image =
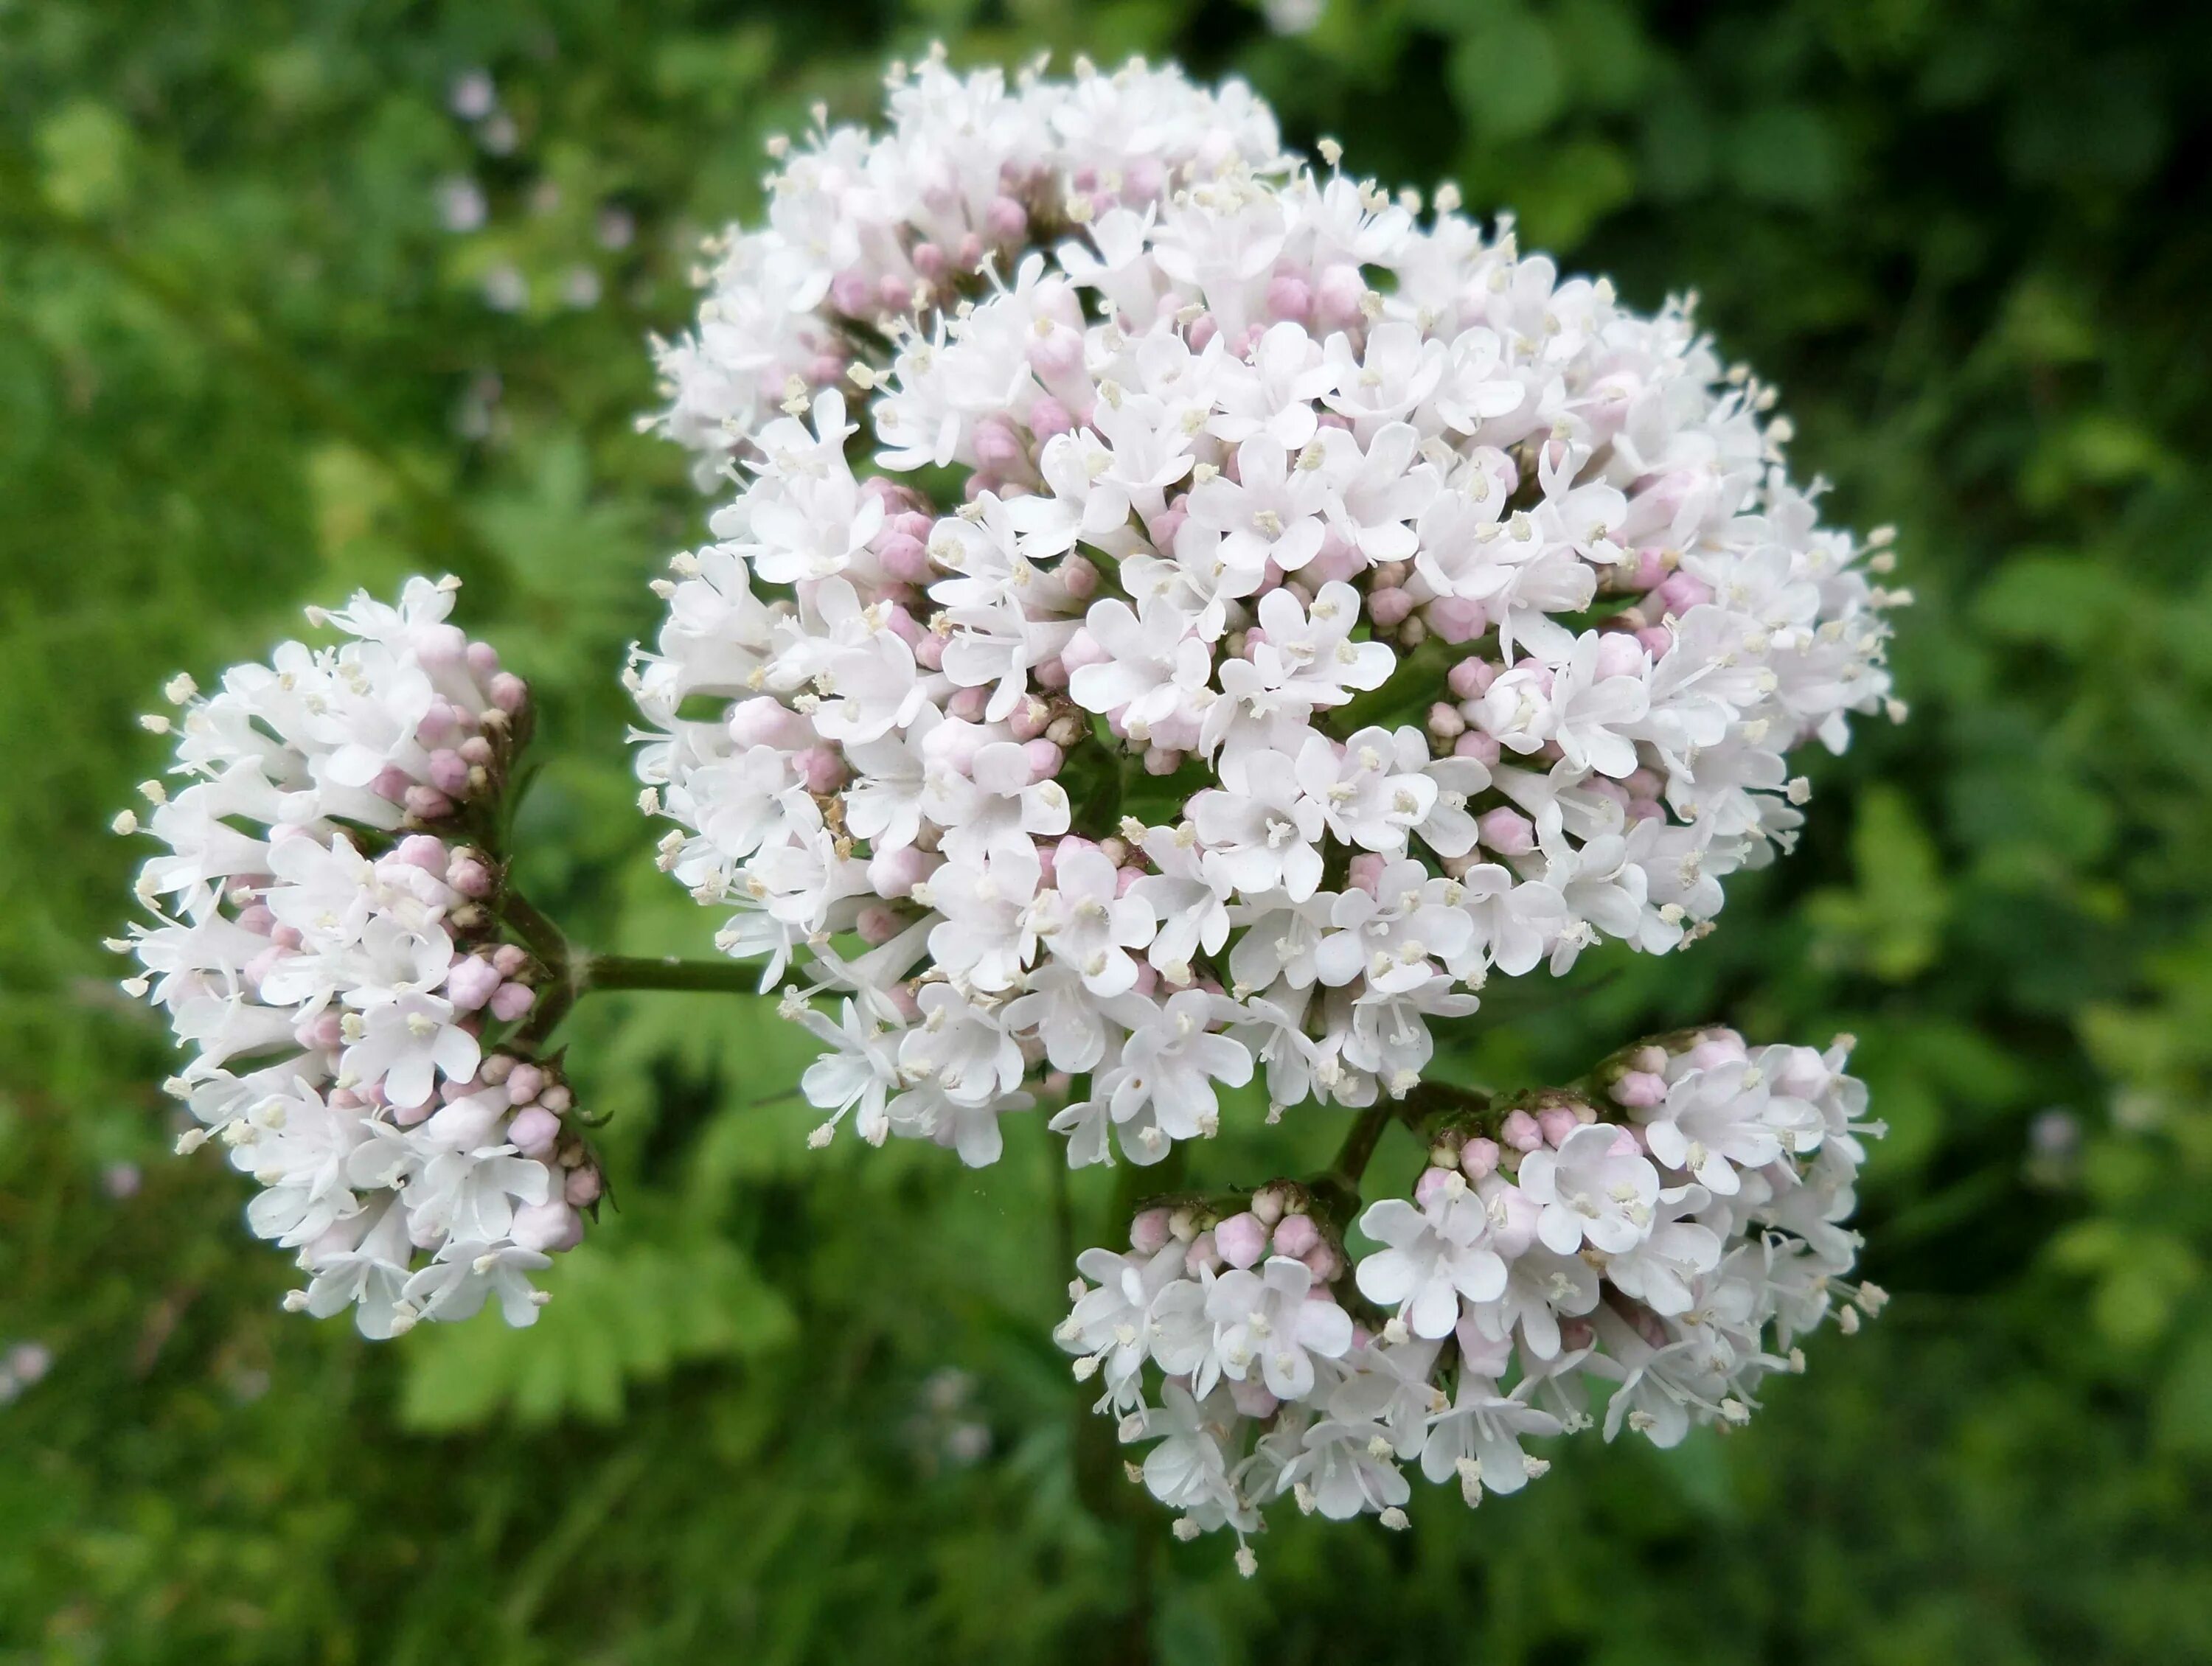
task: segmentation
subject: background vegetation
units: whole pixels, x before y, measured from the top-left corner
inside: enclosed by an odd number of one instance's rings
[[[2212,480],[2209,476],[2212,30],[2182,7],[2057,0],[1328,0],[1310,34],[1277,37],[1260,9],[1151,0],[746,5],[367,0],[18,0],[0,16],[0,1661],[135,1662],[1000,1660],[1984,1663],[2212,1659]],[[1328,132],[1391,184],[1454,176],[1576,267],[1613,271],[1639,303],[1694,285],[1725,347],[1777,379],[1841,518],[1895,524],[1917,597],[1895,655],[1914,718],[1824,766],[1803,852],[1735,887],[1720,934],[1683,958],[1635,964],[1571,1013],[1485,1031],[1462,1068],[1509,1082],[1573,1066],[1632,1031],[1723,1013],[1756,1033],[1818,1040],[1848,1027],[1892,1130],[1863,1196],[1871,1272],[1897,1299],[1861,1336],[1825,1336],[1748,1432],[1665,1453],[1577,1442],[1540,1486],[1474,1513],[1424,1494],[1409,1536],[1281,1522],[1246,1584],[1222,1548],[1088,1511],[1073,1478],[1075,1394],[1047,1335],[1066,1275],[1042,1130],[976,1176],[932,1149],[808,1154],[787,1087],[805,1046],[768,1014],[713,997],[603,998],[574,1027],[587,1101],[610,1110],[620,1215],[568,1260],[536,1331],[472,1325],[380,1348],[276,1311],[289,1269],[241,1227],[242,1180],[168,1155],[163,1036],[111,983],[134,852],[100,831],[158,760],[133,721],[168,673],[259,654],[312,599],[425,569],[463,573],[467,611],[548,694],[552,770],[530,804],[530,885],[585,940],[634,952],[703,948],[711,922],[653,870],[624,760],[617,659],[655,611],[643,580],[702,524],[678,456],[632,427],[654,398],[642,337],[685,319],[697,237],[754,205],[764,134],[872,108],[881,61],[940,34],[963,61],[1139,50],[1252,79],[1301,142]],[[1271,1162],[1243,1133],[1200,1166],[1249,1178]],[[455,81],[483,70],[491,112],[457,113]],[[1097,1236],[1103,1194],[1075,1187],[1074,1232]]]

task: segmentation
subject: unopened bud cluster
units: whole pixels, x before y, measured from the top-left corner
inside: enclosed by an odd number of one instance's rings
[[[574,1122],[572,1094],[554,1069],[501,1045],[532,1012],[544,969],[499,930],[500,864],[487,847],[528,718],[527,691],[490,649],[447,622],[456,583],[414,579],[394,608],[359,594],[345,610],[310,616],[345,633],[335,648],[286,642],[267,663],[232,667],[209,695],[181,676],[168,689],[178,712],[145,720],[178,742],[171,783],[147,783],[148,815],[118,817],[120,831],[149,833],[167,849],[144,864],[136,890],[154,918],[114,944],[144,968],[124,987],[162,1009],[191,1059],[169,1085],[193,1118],[180,1149],[214,1141],[262,1188],[246,1211],[253,1232],[296,1252],[310,1281],[287,1302],[323,1316],[352,1306],[363,1334],[386,1336],[422,1318],[465,1318],[495,1296],[510,1323],[532,1323],[540,1298],[529,1276],[578,1239],[601,1179]]]
[[[1865,1134],[1863,1085],[1843,1073],[1848,1047],[1747,1046],[1733,1031],[1714,1030],[1631,1048],[1581,1086],[1487,1106],[1438,1129],[1412,1197],[1373,1202],[1358,1227],[1381,1247],[1352,1264],[1326,1212],[1328,1191],[1280,1182],[1225,1205],[1170,1203],[1137,1215],[1126,1254],[1093,1248],[1079,1259],[1073,1310],[1056,1334],[1127,1443],[1154,1442],[1133,1475],[1180,1517],[1182,1535],[1226,1527],[1242,1544],[1277,1498],[1338,1519],[1372,1512],[1395,1528],[1408,1524],[1409,1467],[1478,1505],[1485,1493],[1513,1493],[1550,1465],[1523,1444],[1595,1426],[1673,1446],[1696,1424],[1747,1421],[1766,1374],[1802,1368],[1797,1340],[1835,1312],[1848,1332],[1883,1299],[1873,1286],[1846,1284],[1859,1241],[1845,1227]]]

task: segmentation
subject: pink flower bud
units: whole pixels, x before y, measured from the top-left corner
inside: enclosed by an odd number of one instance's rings
[[[1316,1284],[1325,1283],[1340,1276],[1345,1269],[1342,1256],[1334,1245],[1323,1240],[1298,1258],[1311,1270]],[[1325,1292],[1310,1292],[1309,1299],[1326,1299]]]
[[[1596,674],[1601,678],[1626,675],[1641,677],[1648,669],[1647,656],[1632,634],[1617,630],[1600,633],[1595,658]]]
[[[836,275],[830,282],[830,294],[833,307],[846,317],[866,318],[875,311],[875,288],[866,274],[857,269],[849,269]]]
[[[1712,599],[1713,593],[1710,587],[1686,572],[1679,570],[1668,577],[1653,593],[1665,610],[1679,616]]]
[[[1354,888],[1373,894],[1388,864],[1387,859],[1379,853],[1362,851],[1351,857],[1347,869],[1347,883]]]
[[[1313,291],[1307,283],[1293,275],[1281,274],[1271,280],[1266,295],[1267,310],[1271,319],[1279,322],[1304,323],[1309,317],[1313,305]]]
[[[1035,738],[1024,742],[1024,751],[1032,772],[1032,783],[1050,779],[1057,774],[1064,761],[1064,754],[1060,748],[1047,739]]]
[[[598,1201],[603,1189],[602,1178],[596,1168],[580,1167],[568,1171],[563,1185],[563,1195],[569,1204],[580,1209]]]
[[[899,918],[893,910],[879,903],[863,906],[857,917],[854,928],[864,941],[872,945],[879,945],[888,942],[897,934],[900,928]]]
[[[501,944],[493,951],[492,960],[503,977],[513,978],[528,964],[529,956],[526,950],[516,944]]]
[[[459,1011],[467,1012],[481,1009],[501,985],[501,975],[488,958],[465,957],[456,960],[448,973],[445,987],[446,996]]]
[[[1480,1181],[1496,1171],[1500,1155],[1498,1143],[1485,1136],[1468,1140],[1462,1146],[1460,1155],[1461,1169],[1470,1181]]]
[[[1095,564],[1079,553],[1072,553],[1062,560],[1054,574],[1071,596],[1079,600],[1086,599],[1096,592],[1099,581],[1099,572]]]
[[[416,833],[404,838],[392,851],[389,859],[441,876],[446,873],[451,848],[442,840],[430,834]]]
[[[1130,1240],[1132,1249],[1141,1254],[1151,1255],[1164,1248],[1169,1240],[1170,1211],[1164,1208],[1155,1208],[1140,1212],[1131,1221]]]
[[[901,275],[887,273],[878,278],[875,288],[877,302],[884,309],[896,313],[906,312],[913,304],[913,287],[910,282]]]
[[[411,778],[396,766],[386,765],[371,781],[369,791],[376,796],[395,803],[403,802],[404,796],[413,785]]]
[[[1069,673],[1061,660],[1055,656],[1039,662],[1031,667],[1030,672],[1031,681],[1040,688],[1054,691],[1065,688],[1068,682]]]
[[[1139,960],[1136,965],[1136,977],[1133,987],[1135,993],[1143,996],[1152,995],[1159,985],[1160,978],[1158,970],[1147,960]]]
[[[1142,760],[1143,767],[1147,774],[1156,777],[1172,775],[1182,764],[1185,754],[1175,748],[1154,745],[1147,747]]]
[[[565,1200],[553,1200],[543,1204],[526,1205],[516,1209],[510,1233],[517,1246],[543,1253],[556,1253],[573,1248],[580,1242],[585,1227],[581,1216]]]
[[[1502,1125],[1500,1137],[1503,1144],[1522,1153],[1534,1151],[1545,1144],[1542,1130],[1537,1120],[1524,1110],[1516,1109],[1506,1117]]]
[[[489,999],[488,1005],[494,1017],[503,1022],[515,1021],[528,1013],[535,1003],[535,991],[521,983],[507,983],[501,985]]]
[[[927,631],[912,646],[916,665],[927,672],[941,669],[946,639],[933,632]]]
[[[982,687],[957,688],[947,700],[945,709],[951,717],[969,723],[981,723],[988,707],[989,689]]]
[[[1188,326],[1186,338],[1189,347],[1194,353],[1202,352],[1218,332],[1218,322],[1210,312],[1201,315]]]
[[[1413,609],[1412,596],[1403,588],[1390,587],[1376,590],[1370,593],[1368,612],[1375,623],[1384,627],[1394,627],[1404,621]]]
[[[479,683],[486,682],[501,671],[501,661],[495,648],[488,641],[471,641],[465,648],[465,663]]]
[[[757,696],[739,702],[730,710],[725,724],[731,739],[738,747],[748,748],[756,745],[787,746],[801,742],[807,730],[803,719],[770,696]]]
[[[1498,675],[1497,667],[1480,657],[1472,657],[1455,663],[1448,675],[1447,681],[1451,692],[1461,700],[1476,700],[1487,691]]]
[[[488,765],[493,760],[494,754],[490,742],[482,736],[473,736],[462,742],[457,751],[465,764],[480,766]]]
[[[1557,1148],[1580,1124],[1571,1110],[1559,1106],[1549,1106],[1538,1112],[1537,1121],[1547,1144]]]
[[[541,1107],[532,1106],[520,1111],[510,1120],[507,1132],[507,1140],[526,1154],[542,1156],[551,1149],[561,1131],[560,1120]]]
[[[963,234],[955,251],[954,263],[963,272],[973,271],[980,261],[983,251],[980,239],[974,232]]]
[[[1671,650],[1674,643],[1674,634],[1662,626],[1651,626],[1635,632],[1636,638],[1653,657],[1655,660],[1662,657]]]
[[[995,413],[977,421],[973,432],[972,445],[980,467],[997,472],[1010,470],[1026,463],[1026,452],[1021,438],[1006,416]],[[1030,350],[1033,360],[1040,349],[1034,345]],[[1081,339],[1077,337],[1077,347],[1079,354]]]
[[[1250,1269],[1264,1257],[1270,1233],[1256,1215],[1248,1211],[1235,1215],[1217,1224],[1213,1232],[1214,1240],[1224,1261],[1237,1269]]]
[[[408,815],[422,821],[441,820],[453,814],[454,803],[444,793],[432,787],[419,785],[408,787],[401,801]]]
[[[1207,1231],[1198,1234],[1189,1245],[1186,1257],[1188,1269],[1194,1274],[1204,1269],[1218,1270],[1224,1262],[1213,1232]]]
[[[563,1115],[574,1106],[573,1092],[564,1084],[557,1081],[542,1089],[538,1097],[538,1103],[556,1115]]]
[[[1440,741],[1455,741],[1467,730],[1467,724],[1455,707],[1438,701],[1431,706],[1427,718],[1426,727],[1431,736]]]
[[[415,738],[424,747],[431,748],[451,745],[462,731],[460,720],[453,707],[442,699],[434,699],[417,725]]]
[[[879,538],[874,546],[878,562],[887,576],[902,583],[921,585],[928,584],[936,577],[928,558],[926,543],[903,532],[894,532]]]
[[[842,757],[834,748],[824,745],[811,748],[797,754],[793,761],[806,790],[811,793],[827,794],[834,792],[846,782],[848,774]]]
[[[1429,628],[1443,641],[1455,645],[1473,641],[1483,634],[1488,627],[1488,615],[1480,602],[1462,597],[1446,597],[1435,599],[1427,605],[1424,614]]]
[[[933,282],[943,277],[949,270],[950,263],[945,251],[935,242],[924,242],[915,245],[909,257],[916,271],[924,278]]]
[[[1525,855],[1535,849],[1534,827],[1528,817],[1513,809],[1499,807],[1486,813],[1476,821],[1482,844],[1504,856]]]
[[[528,690],[524,679],[503,670],[489,680],[489,691],[492,702],[499,710],[511,716],[520,712],[527,702]]]
[[[470,857],[453,863],[446,874],[447,883],[463,896],[480,900],[490,894],[494,888],[492,873],[483,863]]]
[[[1325,329],[1346,329],[1358,323],[1361,317],[1360,305],[1369,286],[1357,266],[1341,264],[1331,266],[1321,274],[1315,293],[1315,320]]]
[[[1416,1203],[1424,1209],[1432,1207],[1445,1196],[1447,1187],[1456,1177],[1451,1170],[1431,1166],[1423,1171],[1415,1185],[1413,1197]]]
[[[1453,755],[1471,758],[1493,769],[1499,761],[1501,752],[1500,745],[1495,736],[1482,731],[1471,730],[1459,736],[1453,744]]]
[[[1631,1109],[1647,1109],[1662,1103],[1667,1096],[1668,1086],[1662,1076],[1641,1069],[1629,1071],[1611,1087],[1610,1096],[1616,1103]]]
[[[1076,425],[1069,409],[1058,399],[1048,395],[1039,397],[1032,403],[1026,415],[1026,424],[1039,445],[1062,433],[1073,432]]]
[[[1273,1236],[1273,1249],[1274,1254],[1302,1259],[1322,1242],[1318,1228],[1310,1216],[1301,1214],[1285,1215],[1276,1225]]]
[[[505,1082],[511,1105],[520,1107],[536,1100],[546,1085],[546,1075],[542,1066],[525,1061],[517,1061],[510,1069]]]
[[[985,229],[994,240],[1001,244],[1018,243],[1025,234],[1029,218],[1023,205],[1011,197],[1000,195],[992,199],[985,211],[984,221]]]
[[[1636,551],[1636,565],[1632,577],[1628,581],[1631,588],[1639,591],[1649,591],[1664,581],[1668,572],[1662,551],[1655,547],[1646,547]]]
[[[878,853],[870,858],[866,874],[872,888],[882,898],[898,899],[908,896],[915,885],[937,866],[939,859],[911,845]]]

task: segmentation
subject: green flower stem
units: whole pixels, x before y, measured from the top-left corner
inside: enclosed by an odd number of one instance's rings
[[[726,960],[691,960],[672,957],[645,957],[595,954],[586,959],[579,980],[580,993],[596,990],[654,990],[758,994],[760,979],[757,967]]]

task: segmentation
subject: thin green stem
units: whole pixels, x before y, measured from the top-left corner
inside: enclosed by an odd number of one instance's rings
[[[500,898],[499,912],[540,961],[557,974],[566,974],[571,955],[568,939],[559,927],[518,891],[507,888]]]

